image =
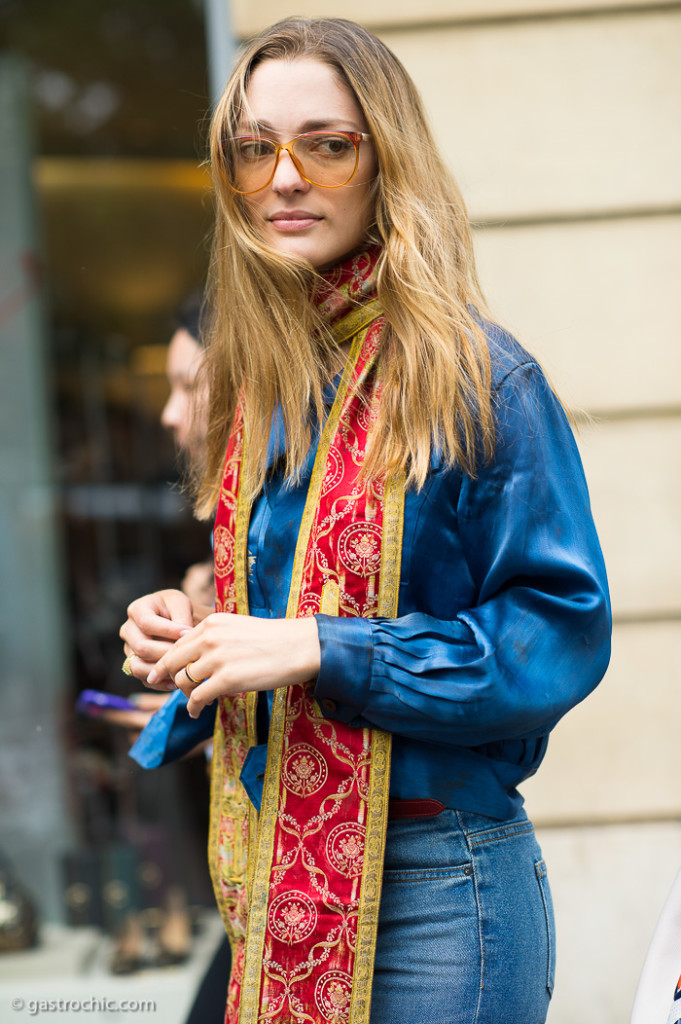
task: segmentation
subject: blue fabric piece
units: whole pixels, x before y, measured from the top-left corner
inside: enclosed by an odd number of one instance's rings
[[[401,799],[435,797],[449,807],[502,819],[512,817],[523,801],[516,787],[536,771],[545,753],[549,731],[569,709],[586,697],[602,677],[609,661],[611,622],[606,573],[593,521],[580,457],[564,412],[538,366],[513,338],[496,326],[485,324],[491,351],[497,434],[493,460],[481,463],[476,478],[443,467],[436,456],[424,489],[406,493],[398,618],[365,620],[317,615],[322,657],[315,693],[329,717],[357,727],[375,726],[393,733],[391,796]],[[312,450],[296,487],[286,485],[276,464],[254,507],[248,537],[250,614],[277,617],[285,615],[295,547],[313,464]]]
[[[243,764],[240,778],[253,805],[259,813],[262,799],[268,747],[267,743],[262,743],[249,749]]]
[[[212,737],[215,724],[216,704],[206,707],[196,720],[189,717],[187,710],[187,699],[180,690],[175,690],[160,710],[154,714],[130,750],[129,755],[143,768],[155,768],[179,759],[187,754],[202,742]]]

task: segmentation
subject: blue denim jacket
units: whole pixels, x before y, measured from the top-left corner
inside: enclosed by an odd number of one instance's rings
[[[486,325],[492,359],[497,443],[491,463],[481,462],[475,477],[444,467],[436,455],[425,488],[406,493],[399,606],[397,619],[336,618],[317,614],[322,662],[314,693],[326,715],[354,726],[375,726],[394,733],[390,796],[402,799],[432,797],[450,807],[505,819],[522,803],[516,787],[536,771],[545,753],[549,731],[569,709],[586,697],[603,676],[609,660],[611,623],[606,575],[579,455],[564,412],[536,362],[500,327]],[[249,533],[249,606],[251,615],[280,618],[285,614],[295,547],[314,457],[311,450],[298,486],[286,486],[277,467],[277,429],[273,430],[273,470],[253,509]],[[262,782],[264,748],[256,748],[244,769],[243,780],[256,804]]]

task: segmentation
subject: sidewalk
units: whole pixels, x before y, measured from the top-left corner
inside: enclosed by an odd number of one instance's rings
[[[94,929],[76,929],[46,924],[41,930],[41,945],[33,951],[0,954],[0,1024],[26,1024],[30,1020],[53,1021],[57,1024],[112,1024],[147,1021],[151,1024],[183,1024],[203,975],[224,935],[223,923],[217,913],[207,912],[201,918],[201,931],[194,939],[191,958],[178,967],[142,970],[127,976],[113,976],[107,971],[112,949],[111,939]]]

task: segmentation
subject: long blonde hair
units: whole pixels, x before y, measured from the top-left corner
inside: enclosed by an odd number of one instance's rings
[[[475,312],[483,308],[465,205],[434,144],[416,88],[403,66],[381,41],[359,25],[345,20],[290,18],[273,25],[245,48],[214,114],[210,135],[217,213],[211,268],[212,331],[205,364],[210,383],[209,432],[197,492],[197,513],[206,519],[216,507],[228,434],[240,400],[247,426],[253,471],[246,485],[255,494],[264,482],[268,438],[275,408],[281,406],[286,436],[286,475],[295,479],[310,444],[310,407],[322,411],[322,390],[329,376],[324,356],[324,330],[311,300],[317,275],[307,262],[275,251],[259,238],[250,222],[243,199],[230,188],[221,172],[221,141],[225,134],[235,134],[242,111],[247,111],[246,90],[255,67],[269,59],[313,58],[330,66],[354,96],[365,117],[377,156],[379,171],[373,189],[374,216],[367,241],[381,244],[377,288],[386,318],[381,354],[382,393],[374,437],[381,440],[369,449],[364,471],[370,476],[406,471],[408,484],[420,487],[425,481],[435,446],[446,462],[474,475],[478,458],[492,456],[494,436],[488,347]]]

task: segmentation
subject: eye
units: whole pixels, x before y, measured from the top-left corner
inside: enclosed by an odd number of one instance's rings
[[[342,158],[354,153],[354,144],[347,136],[339,134],[311,134],[304,137],[300,140],[304,143],[306,150],[314,156],[328,158]]]
[[[232,145],[237,157],[244,162],[254,162],[264,158],[271,157],[274,151],[274,147],[272,143],[266,140],[247,137],[249,138],[239,138],[232,140]]]

